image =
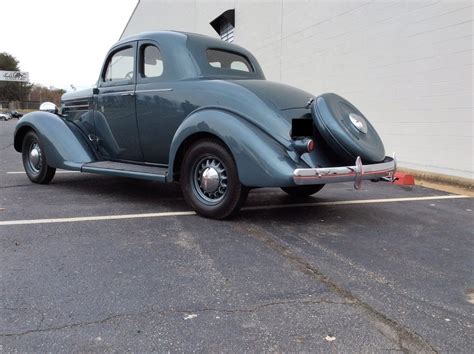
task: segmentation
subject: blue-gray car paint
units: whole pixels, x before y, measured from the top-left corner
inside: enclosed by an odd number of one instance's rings
[[[139,140],[132,136],[128,146],[136,146],[144,155],[135,159],[136,163],[148,162],[168,167],[167,181],[174,181],[178,153],[182,145],[195,134],[209,134],[221,139],[231,151],[237,165],[240,179],[243,184],[256,187],[294,185],[291,172],[296,168],[327,166],[331,160],[317,152],[300,156],[294,152],[290,136],[291,120],[311,111],[304,106],[312,94],[283,84],[266,81],[258,62],[247,50],[220,40],[198,35],[173,32],[152,32],[134,36],[117,43],[108,53],[112,53],[126,45],[140,46],[136,44],[148,42],[157,46],[162,54],[164,71],[162,76],[153,80],[141,80],[135,67],[136,118]],[[99,97],[105,86],[99,77],[98,85],[99,95],[89,90],[64,94],[62,107],[66,116],[62,118],[50,113],[36,112],[26,115],[17,126],[15,137],[15,148],[21,152],[21,138],[26,129],[34,129],[44,142],[49,164],[53,167],[79,170],[84,163],[108,159],[129,160],[110,156],[111,148],[105,149],[92,141],[91,136],[101,141],[112,140],[107,146],[115,145],[113,139],[100,135],[114,134],[101,127],[102,117]],[[234,69],[224,73],[208,65],[205,54],[206,48],[222,49],[244,55],[250,62],[255,72],[236,73]],[[87,107],[84,111],[67,108],[72,107]]]
[[[17,151],[21,151],[22,147],[21,145],[23,136],[30,130],[35,131],[39,136],[46,154],[48,160],[48,164],[52,167],[79,171],[84,163],[96,161],[97,157],[81,130],[72,123],[65,120],[52,113],[38,111],[26,114],[17,125],[15,131],[14,147]]]

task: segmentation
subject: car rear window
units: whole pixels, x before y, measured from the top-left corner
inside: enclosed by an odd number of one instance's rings
[[[207,49],[207,57],[208,63],[211,67],[216,68],[239,71],[250,72],[254,72],[254,70],[248,59],[243,55],[232,52],[216,49]]]

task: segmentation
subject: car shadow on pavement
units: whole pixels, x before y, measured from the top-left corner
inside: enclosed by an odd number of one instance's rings
[[[130,178],[105,176],[85,174],[76,174],[78,175],[60,176],[64,178],[56,178],[49,184],[55,188],[63,189],[74,192],[86,193],[92,195],[105,195],[109,194],[118,197],[130,198],[131,197],[136,198],[138,202],[141,199],[145,201],[150,200],[154,200],[155,202],[161,198],[172,199],[183,199],[179,184],[175,183],[165,184],[158,182]]]

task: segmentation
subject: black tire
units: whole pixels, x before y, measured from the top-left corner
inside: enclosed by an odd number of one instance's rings
[[[48,166],[45,151],[41,142],[38,136],[34,131],[29,131],[24,137],[22,145],[22,156],[24,169],[28,177],[33,183],[46,184],[52,180],[55,174],[56,169]],[[32,154],[33,150],[36,150],[36,153]]]
[[[323,184],[320,184],[316,185],[306,185],[290,187],[282,187],[281,189],[288,194],[295,197],[307,197],[312,195],[320,191],[325,185]]]
[[[190,148],[186,153],[182,162],[180,174],[181,178],[181,188],[186,202],[199,214],[205,217],[215,219],[223,219],[237,212],[246,200],[249,189],[240,183],[237,170],[234,159],[226,147],[217,141],[213,140],[201,140],[194,144]],[[204,175],[207,171],[208,176],[213,175],[204,181]]]

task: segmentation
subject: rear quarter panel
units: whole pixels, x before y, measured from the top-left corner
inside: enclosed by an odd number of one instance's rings
[[[179,148],[186,140],[198,134],[206,133],[216,137],[226,144],[233,156],[237,167],[240,180],[244,185],[252,187],[277,187],[294,185],[292,178],[292,173],[296,166],[295,162],[290,159],[285,147],[266,133],[247,120],[235,113],[215,108],[204,108],[190,115],[177,130],[172,142],[170,153],[170,161],[168,178],[171,182],[174,178],[173,172]]]

